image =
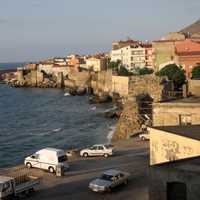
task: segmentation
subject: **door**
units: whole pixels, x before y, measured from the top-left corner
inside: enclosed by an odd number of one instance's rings
[[[104,155],[105,151],[103,146],[98,146],[97,151],[97,155]]]
[[[120,183],[120,181],[119,176],[113,176],[113,181],[112,186],[115,187],[119,185]]]
[[[40,158],[38,157],[40,157],[39,154],[33,154],[31,157],[31,164],[33,168],[41,168]]]
[[[99,154],[97,154],[98,152],[98,146],[92,146],[94,147],[90,148],[90,153],[89,153],[91,156],[95,156]]]
[[[9,181],[2,184],[2,197],[7,197],[12,194],[13,194],[13,190],[12,186],[11,181]]]
[[[185,183],[177,182],[169,182],[171,183],[167,183],[167,200],[187,200],[187,190],[186,185]]]

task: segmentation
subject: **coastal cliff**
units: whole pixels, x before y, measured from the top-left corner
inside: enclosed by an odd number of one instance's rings
[[[123,139],[127,139],[141,132],[142,130],[142,124],[151,126],[152,118],[152,103],[154,102],[158,102],[165,99],[167,97],[164,95],[166,87],[162,80],[164,78],[160,78],[154,75],[146,75],[144,76],[139,76],[131,77],[130,81],[129,82],[129,95],[128,99],[125,103],[124,106],[123,111],[117,124],[116,129],[113,135],[112,141],[115,141]]]
[[[112,138],[112,141],[115,141],[123,139],[127,139],[131,136],[139,132],[140,132],[140,126],[139,112],[138,104],[137,104],[135,99],[133,98],[129,98],[124,106],[124,107],[123,111],[117,124],[116,129]]]

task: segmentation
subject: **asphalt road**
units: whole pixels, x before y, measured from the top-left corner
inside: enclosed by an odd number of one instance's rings
[[[107,158],[89,158],[85,159],[81,158],[70,162],[70,171],[66,173],[64,177],[54,177],[56,176],[39,170],[33,169],[33,173],[34,172],[43,177],[42,188],[34,193],[33,195],[27,199],[34,200],[98,200],[102,199],[117,200],[148,200],[148,179],[149,157],[148,149],[141,141],[141,145],[136,148],[134,146],[130,148],[121,149],[117,151],[115,156]],[[89,182],[99,176],[104,171],[111,168],[119,169],[131,173],[130,179],[127,185],[121,186],[115,189],[109,193],[95,193],[89,190],[88,187]]]

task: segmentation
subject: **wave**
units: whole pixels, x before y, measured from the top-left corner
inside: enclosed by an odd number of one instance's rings
[[[44,136],[49,135],[53,133],[57,133],[63,130],[61,129],[63,128],[56,128],[58,129],[48,130],[45,132],[41,132],[39,131],[34,133],[32,132],[28,135],[39,136]]]
[[[63,129],[61,128],[56,128],[58,129],[54,129],[53,132],[59,132]]]
[[[95,106],[93,107],[91,107],[90,110],[94,110],[93,111],[97,109],[97,107]]]
[[[109,127],[109,131],[107,137],[109,143],[111,143],[112,138],[114,133],[116,129],[116,127],[117,126],[113,125]]]

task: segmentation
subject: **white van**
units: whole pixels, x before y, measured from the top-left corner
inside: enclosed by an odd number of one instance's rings
[[[69,167],[67,160],[68,160],[67,157],[66,153],[62,150],[60,149],[50,148],[46,148],[41,150],[26,158],[25,159],[24,164],[29,168],[38,168],[42,169],[47,170],[52,173],[56,172],[57,167],[60,166],[64,167],[64,168],[66,171]]]

